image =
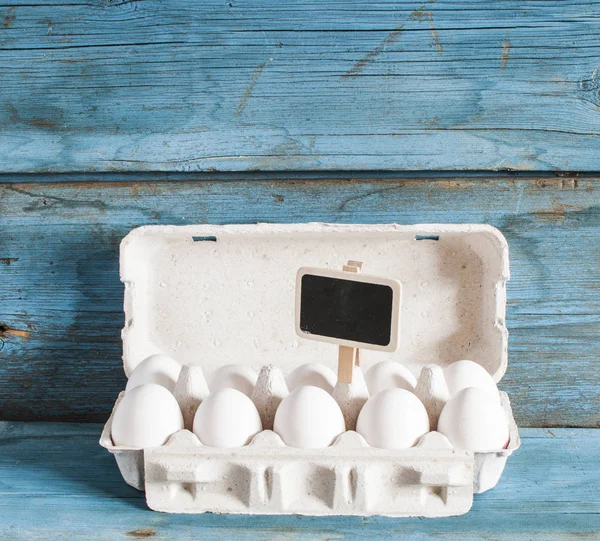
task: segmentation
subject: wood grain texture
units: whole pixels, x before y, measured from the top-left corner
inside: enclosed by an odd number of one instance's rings
[[[483,179],[320,180],[201,182],[118,182],[104,183],[0,184],[0,419],[10,420],[104,421],[125,381],[120,357],[123,289],[118,277],[118,244],[130,229],[145,224],[292,222],[319,221],[349,223],[489,223],[499,228],[509,241],[512,278],[508,285],[509,369],[500,386],[510,394],[519,426],[600,426],[599,328],[600,324],[600,180],[592,178],[551,177],[534,179],[504,178]]]
[[[263,0],[191,0],[99,1],[16,0],[0,3],[0,172],[282,170],[468,170],[600,170],[600,3],[581,0],[547,1],[430,0],[426,2]]]
[[[491,491],[475,497],[473,508],[467,515],[445,519],[393,519],[377,517],[331,517],[204,515],[166,515],[148,510],[143,494],[127,486],[121,478],[112,456],[97,445],[101,425],[0,423],[0,480],[0,538],[14,541],[47,540],[105,540],[147,538],[162,540],[197,539],[218,541],[285,540],[311,541],[368,539],[373,540],[410,539],[429,541],[442,539],[531,541],[561,541],[579,539],[600,539],[600,472],[596,452],[600,444],[600,430],[570,429],[527,429],[522,431],[523,445],[508,461],[504,474],[497,487]]]

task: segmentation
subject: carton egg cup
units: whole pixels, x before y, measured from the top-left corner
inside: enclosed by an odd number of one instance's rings
[[[365,273],[397,279],[403,287],[399,349],[392,354],[361,350],[361,366],[364,370],[382,360],[397,360],[417,375],[432,362],[442,367],[462,358],[480,362],[498,383],[507,368],[507,331],[505,325],[505,284],[509,276],[507,243],[498,230],[486,225],[346,225],[313,223],[288,225],[150,226],[134,229],[121,243],[121,279],[125,284],[124,366],[127,377],[145,357],[161,351],[185,364],[199,364],[208,372],[226,364],[246,364],[254,368],[273,363],[287,373],[302,363],[320,361],[335,369],[337,354],[335,345],[300,339],[294,329],[295,274],[300,266],[338,268],[347,260],[363,260]],[[299,449],[286,446],[275,432],[263,430],[245,447],[230,449],[204,447],[193,433],[182,429],[161,447],[141,449],[113,446],[111,436],[112,414],[104,428],[100,443],[114,455],[125,482],[145,492],[149,508],[163,512],[332,515],[443,516],[463,514],[471,508],[473,495],[493,488],[500,478],[508,456],[521,445],[507,394],[499,393],[509,421],[510,437],[508,448],[486,453],[454,449],[441,433],[430,431],[412,449],[392,450],[372,448],[354,431],[343,432],[328,449]]]

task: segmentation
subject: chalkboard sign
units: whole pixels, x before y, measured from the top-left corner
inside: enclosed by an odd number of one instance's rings
[[[351,272],[313,268],[302,268],[298,271],[296,287],[296,332],[304,338],[328,342],[351,347],[393,352],[397,347],[401,288],[400,281]]]

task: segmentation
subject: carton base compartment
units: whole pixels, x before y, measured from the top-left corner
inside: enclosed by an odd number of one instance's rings
[[[423,516],[448,516],[466,513],[472,505],[473,494],[487,491],[498,483],[508,458],[521,444],[507,394],[501,391],[501,399],[510,423],[510,443],[506,449],[488,452],[476,452],[454,449],[443,435],[436,432],[427,433],[416,447],[398,451],[372,448],[354,431],[344,432],[331,447],[316,450],[291,448],[285,445],[277,434],[269,430],[259,433],[248,446],[235,449],[223,449],[204,447],[193,433],[183,430],[173,435],[166,445],[148,449],[130,449],[115,447],[110,438],[112,416],[105,425],[100,443],[114,455],[124,480],[133,487],[145,491],[149,508],[158,511],[176,513],[219,513],[386,516],[394,517]]]
[[[312,450],[286,447],[278,436],[270,430],[260,433],[249,446],[234,450],[203,447],[192,433],[181,430],[165,446],[147,450],[145,454],[146,482],[146,496],[149,507],[157,511],[185,513],[213,512],[218,513],[331,515],[442,516],[463,514],[468,511],[472,503],[473,454],[448,448],[439,433],[428,433],[417,447],[408,450],[394,451],[370,448],[361,436],[351,430],[342,434],[330,448]]]

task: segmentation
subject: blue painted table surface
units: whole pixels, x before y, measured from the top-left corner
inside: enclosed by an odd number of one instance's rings
[[[23,423],[0,422],[0,539],[8,541],[55,540],[106,540],[144,538],[172,540],[185,539],[220,540],[304,540],[401,539],[432,540],[445,539],[480,540],[540,540],[600,539],[600,464],[598,452],[600,445],[600,429],[526,429],[522,431],[523,445],[508,461],[504,474],[497,487],[483,495],[476,495],[473,507],[467,515],[441,519],[393,519],[378,517],[330,517],[203,515],[171,515],[152,512],[146,506],[143,494],[127,486],[122,479],[112,456],[97,444],[102,426],[94,424]]]
[[[280,170],[546,170],[600,171],[600,4],[586,0],[544,1],[435,0],[389,2],[365,0],[176,0],[112,1],[13,0],[0,4],[0,172]]]

